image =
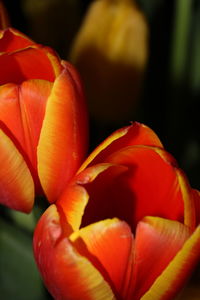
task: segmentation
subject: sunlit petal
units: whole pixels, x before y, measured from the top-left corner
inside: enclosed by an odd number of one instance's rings
[[[55,81],[52,91],[47,103],[46,112],[41,132],[38,149],[38,171],[42,186],[50,202],[54,202],[60,195],[67,183],[75,173],[82,160],[85,153],[87,132],[86,119],[81,116],[85,114],[82,105],[79,108],[80,99],[70,73],[65,69]]]
[[[0,173],[0,202],[5,205],[11,208],[25,212],[30,212],[32,208],[34,200],[34,186],[32,178],[29,170],[22,156],[17,149],[11,140],[7,137],[5,133],[0,129],[0,166],[1,164]]]
[[[52,83],[42,80],[30,80],[26,81],[20,86],[13,84],[7,84],[0,87],[0,119],[6,126],[11,132],[15,139],[26,154],[31,163],[32,166],[36,171],[37,167],[36,149],[38,142],[41,128],[45,112],[46,102],[51,91]]]
[[[132,299],[139,300],[148,290],[154,282],[158,276],[159,276],[182,247],[185,242],[189,237],[191,232],[188,227],[178,222],[160,218],[154,217],[146,217],[143,221],[139,222],[136,231],[135,243],[134,256],[134,263],[133,270],[132,281],[130,281],[130,286],[129,295],[128,299]]]
[[[132,145],[147,145],[152,146],[163,147],[159,139],[155,133],[148,127],[142,124],[135,122],[131,126],[125,127],[116,131],[101,143],[89,156],[83,164],[79,170],[80,171],[87,167],[90,164],[94,164],[104,162],[106,162],[107,157],[114,152],[124,147]]]
[[[81,254],[89,259],[93,264],[97,268],[112,287],[116,294],[123,296],[124,283],[124,279],[126,274],[129,261],[133,248],[133,236],[131,232],[130,228],[126,223],[115,218],[116,219],[109,219],[90,225],[75,232],[70,236],[70,240],[74,243],[73,244],[79,252]]]
[[[142,300],[155,300],[153,299],[162,300],[169,300],[174,298],[177,293],[185,283],[192,271],[195,265],[200,259],[200,226],[198,226],[192,235],[188,239],[180,250],[175,257],[169,264],[163,272],[155,281],[151,287],[141,299]]]
[[[108,283],[106,282],[101,274],[86,257],[80,255],[70,242],[67,237],[64,236],[60,223],[59,216],[55,205],[51,205],[41,218],[36,228],[34,235],[34,251],[37,263],[43,277],[46,285],[55,299],[66,300],[73,299],[96,300],[114,300],[115,297]]]

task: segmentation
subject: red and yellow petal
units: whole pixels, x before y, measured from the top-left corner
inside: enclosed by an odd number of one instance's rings
[[[128,206],[129,211],[124,213],[124,215],[130,214],[130,207],[132,207],[132,218],[134,221],[133,228],[144,217],[148,215],[163,217],[184,222],[193,229],[194,227],[195,217],[193,196],[192,195],[192,191],[187,182],[186,179],[178,168],[175,161],[172,156],[162,149],[156,147],[142,146],[135,146],[131,147],[127,147],[116,152],[108,157],[107,161],[114,164],[119,164],[127,166],[129,169],[129,173],[121,179],[121,183],[115,186],[118,191],[119,197],[122,197],[122,192],[125,199],[129,199],[129,202],[133,204]]]
[[[162,300],[168,300],[173,299],[184,285],[188,279],[193,269],[196,264],[200,259],[200,226],[198,226],[191,236],[187,239],[182,248],[178,251],[176,255],[162,273],[154,282],[147,292],[143,296],[140,300],[155,300],[153,299]],[[170,242],[173,243],[173,240]]]
[[[184,204],[184,224],[188,226],[193,229],[196,227],[198,219],[198,209],[196,209],[196,195],[193,189],[191,188],[186,176],[185,175],[181,169],[176,168],[175,170],[177,175],[177,177],[179,184],[183,200]]]
[[[0,129],[0,166],[1,164],[0,173],[0,203],[9,207],[13,209],[28,213],[32,208],[34,200],[34,184],[29,170],[22,156],[17,149],[13,143],[5,133]]]
[[[46,285],[53,297],[60,300],[78,299],[91,300],[114,300],[115,297],[108,283],[104,279],[100,272],[96,269],[88,259],[80,254],[78,252],[73,246],[66,236],[64,236],[61,228],[59,215],[55,205],[51,205],[43,215],[37,225],[34,235],[34,252],[37,263]]]
[[[44,190],[49,201],[52,202],[56,201],[64,189],[66,185],[75,173],[78,167],[82,161],[86,150],[87,130],[86,119],[81,116],[85,114],[85,108],[79,105],[80,100],[72,79],[70,73],[65,69],[55,81],[53,86],[52,91],[47,103],[46,112],[41,132],[38,148],[38,171],[41,183]]]
[[[93,200],[88,197],[92,196],[87,192],[89,186],[94,183],[101,174],[109,175],[109,177],[113,179],[123,173],[128,169],[122,166],[115,166],[111,164],[100,164],[86,169],[77,175],[69,185],[66,188],[56,203],[62,212],[63,217],[68,224],[70,224],[71,228],[76,231],[80,228],[81,224],[84,226],[94,222],[102,219],[98,217],[98,212],[93,216],[93,211],[90,207],[94,205]],[[89,211],[85,216],[85,208],[88,211],[87,205],[89,205]],[[106,202],[102,201],[103,208],[106,204]],[[97,219],[90,218],[90,212],[93,218],[97,217]],[[84,216],[84,220],[82,219]]]
[[[37,170],[37,165],[36,150],[45,113],[46,103],[51,91],[52,83],[42,80],[35,80],[24,81],[20,87],[14,84],[7,84],[0,87],[0,119],[6,126],[10,131],[17,141],[20,146],[28,157],[34,170]]]
[[[0,32],[0,53],[5,52],[12,52],[21,49],[25,48],[34,44],[35,44],[33,41],[23,34],[15,29],[12,28],[8,28],[3,31]]]
[[[15,52],[9,53],[5,53],[0,56],[1,73],[0,74],[0,84],[2,85],[8,83],[13,83],[20,84],[24,81],[31,79],[40,79],[47,80],[53,82],[55,79],[55,63],[52,64],[52,60],[59,60],[54,55],[52,59],[52,54],[45,49],[47,48],[40,47],[36,45]],[[51,59],[47,56],[50,55]]]
[[[159,139],[155,133],[150,128],[143,124],[137,123],[139,122],[134,122],[131,126],[125,127],[120,129],[116,131],[110,136],[106,139],[93,151],[82,165],[79,172],[85,168],[89,165],[93,165],[99,163],[106,162],[108,156],[118,150],[127,146],[136,145],[147,145],[152,146],[163,147]]]
[[[138,300],[147,292],[157,278],[169,264],[180,250],[184,244],[186,240],[190,237],[191,231],[188,227],[176,221],[169,220],[155,217],[146,217],[140,222],[138,224],[136,231],[134,255],[134,259],[132,279],[130,282],[130,286],[128,295],[127,299],[129,300],[133,299]]]
[[[124,282],[124,278],[126,274],[130,258],[133,248],[133,236],[130,228],[127,223],[119,220],[115,218],[116,219],[109,219],[95,223],[79,230],[79,231],[73,233],[70,238],[74,246],[80,254],[88,258],[93,264],[101,273],[105,279],[109,283],[116,295],[123,299]]]

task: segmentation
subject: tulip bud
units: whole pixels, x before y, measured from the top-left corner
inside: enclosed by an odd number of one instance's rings
[[[107,123],[111,122],[116,123],[133,119],[133,114],[147,60],[148,52],[148,30],[146,21],[142,13],[134,2],[130,0],[99,0],[93,2],[89,8],[81,28],[77,35],[71,48],[70,59],[76,66],[81,74],[84,82],[91,116],[94,120]]]
[[[7,12],[1,0],[0,3],[0,29],[4,29],[8,27],[9,27],[9,20]]]

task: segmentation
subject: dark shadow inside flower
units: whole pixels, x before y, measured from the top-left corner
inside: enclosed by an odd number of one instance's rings
[[[98,221],[116,217],[122,220],[127,222],[132,229],[133,233],[135,229],[134,215],[135,205],[135,196],[134,191],[129,188],[127,179],[129,175],[130,171],[128,171],[124,174],[117,174],[117,176],[111,167],[105,171],[98,176],[96,180],[86,185],[85,187],[90,197],[83,216],[81,227],[84,227],[90,224]]]
[[[110,218],[116,217],[128,223],[134,233],[138,222],[142,220],[145,216],[155,216],[175,220],[184,223],[184,205],[183,192],[178,177],[177,169],[170,160],[170,155],[158,148],[136,146],[132,147],[127,147],[115,153],[108,158],[109,163],[118,164],[122,166],[128,167],[128,171],[120,174],[114,174],[111,168],[103,172],[92,182],[84,185],[89,195],[89,200],[84,213],[81,226],[83,227],[94,222]]]

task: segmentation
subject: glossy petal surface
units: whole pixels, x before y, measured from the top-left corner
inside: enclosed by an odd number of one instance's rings
[[[77,90],[72,77],[66,68],[55,81],[52,91],[47,103],[46,112],[41,132],[38,150],[38,170],[41,183],[44,190],[50,202],[54,202],[59,196],[68,182],[75,173],[83,158],[85,152],[87,136],[87,130],[85,114],[85,108],[82,107],[83,99],[80,99],[80,94]]]
[[[67,238],[63,234],[60,224],[59,216],[55,205],[51,205],[47,210],[38,223],[34,236],[34,250],[37,263],[47,287],[55,299],[62,300],[72,300],[76,299],[93,300],[114,300],[115,298],[109,286],[97,269],[96,269],[86,257],[80,255]]]
[[[123,296],[124,282],[131,253],[133,249],[133,236],[131,232],[130,227],[124,222],[117,219],[108,219],[91,225],[80,230],[72,234],[70,238],[79,253],[88,258],[93,264],[101,273],[104,277],[109,283],[115,292],[116,295]]]
[[[35,171],[37,168],[36,149],[38,142],[41,128],[45,112],[46,103],[51,91],[52,84],[50,82],[42,80],[30,80],[26,81],[20,86],[11,83],[0,87],[0,119],[12,133],[19,145],[30,161]]]
[[[143,146],[135,146],[123,148],[106,159],[111,163],[126,167],[129,171],[114,177],[110,176],[109,170],[102,173],[91,183],[85,186],[90,198],[84,213],[83,218],[82,227],[95,222],[108,218],[118,217],[119,219],[124,220],[129,224],[134,232],[137,224],[142,218],[148,215],[163,217],[184,222],[184,201],[182,191],[177,174],[177,169],[174,165],[174,161],[169,154],[159,148]],[[193,215],[194,210],[194,206],[191,200],[191,206],[188,205],[186,213]]]
[[[2,85],[8,83],[13,83],[20,84],[24,81],[30,79],[40,79],[47,80],[53,82],[55,78],[55,67],[52,63],[51,57],[48,57],[48,53],[47,48],[43,48],[38,46],[31,46],[33,47],[26,48],[19,51],[14,52],[10,53],[5,53],[0,56],[1,73],[0,74],[0,84]]]
[[[152,146],[163,147],[159,139],[155,133],[148,127],[142,124],[135,122],[131,126],[122,128],[116,131],[101,143],[89,156],[85,161],[81,167],[79,171],[83,170],[85,168],[89,165],[93,165],[99,163],[106,162],[108,156],[114,152],[118,150],[127,146],[136,145],[147,145]]]
[[[141,299],[142,300],[152,300],[156,299],[159,300],[169,300],[174,298],[177,293],[185,283],[192,271],[196,263],[199,262],[200,256],[200,227],[199,225],[191,236],[190,236],[181,249],[163,272],[155,281],[151,287]]]
[[[13,143],[0,128],[0,162],[1,166],[0,171],[0,202],[5,205],[11,208],[25,212],[30,212],[32,208],[34,200],[34,186],[32,178],[29,170],[22,156],[17,149]]]
[[[1,32],[0,33],[0,52],[10,52],[25,48],[29,46],[34,44],[34,42],[32,41],[27,37],[18,31],[14,29],[10,28],[7,28],[7,29]]]
[[[134,260],[132,280],[130,283],[129,297],[127,299],[132,299],[139,300],[151,286],[154,282],[158,276],[160,276],[163,271],[168,265],[182,247],[187,239],[189,238],[191,232],[188,227],[178,222],[155,217],[146,217],[143,221],[139,222],[136,231],[134,255]]]

